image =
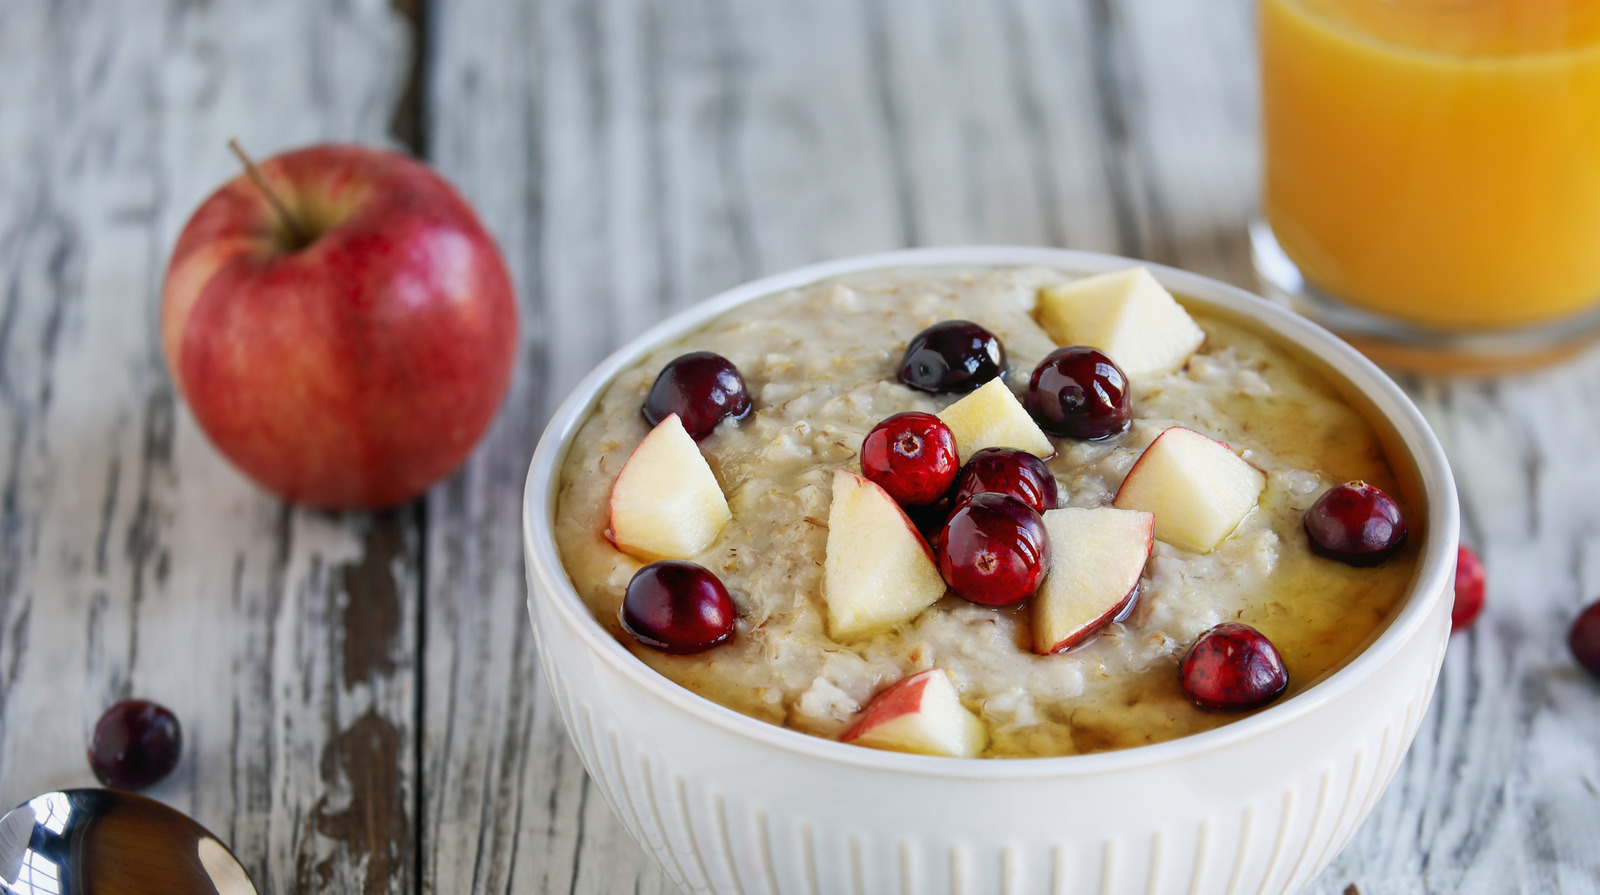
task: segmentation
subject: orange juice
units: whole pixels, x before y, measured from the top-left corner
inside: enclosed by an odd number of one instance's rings
[[[1422,326],[1452,329],[1493,329],[1552,320],[1573,314],[1600,298],[1600,0],[1260,0],[1266,216],[1278,241],[1312,284],[1345,302]]]

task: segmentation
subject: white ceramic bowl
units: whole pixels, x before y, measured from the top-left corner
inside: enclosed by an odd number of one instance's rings
[[[1164,743],[1108,753],[1040,759],[946,759],[852,747],[759,722],[705,700],[647,669],[592,619],[561,567],[551,533],[557,477],[570,441],[608,382],[648,353],[689,333],[736,304],[840,274],[886,267],[1044,265],[1087,275],[1137,263],[1105,255],[1039,248],[971,247],[894,252],[815,265],[734,288],[658,325],[610,357],[558,409],[534,455],[525,494],[524,536],[531,614],[544,673],[584,765],[619,818],[652,859],[680,888],[699,893],[896,893],[1101,893],[1281,893],[1297,891],[1333,858],[1368,814],[1408,749],[1430,699],[1445,649],[1459,521],[1455,489],[1444,454],[1416,408],[1378,368],[1318,326],[1238,289],[1175,269],[1151,267],[1165,286],[1198,305],[1249,318],[1304,352],[1364,405],[1390,438],[1391,462],[1424,513],[1418,573],[1407,596],[1380,635],[1342,669],[1295,697],[1221,728]]]

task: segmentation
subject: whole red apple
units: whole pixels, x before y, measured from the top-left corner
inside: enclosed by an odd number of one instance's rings
[[[387,506],[409,500],[458,467],[486,429],[506,393],[518,341],[516,307],[509,275],[493,242],[467,203],[439,176],[420,163],[394,153],[350,145],[319,145],[279,155],[260,164],[259,173],[288,216],[276,210],[263,187],[242,174],[210,196],[188,221],[173,251],[162,296],[162,338],[167,361],[179,388],[210,441],[251,478],[289,500],[330,508]]]

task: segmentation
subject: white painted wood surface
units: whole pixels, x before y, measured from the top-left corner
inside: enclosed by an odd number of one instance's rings
[[[186,722],[187,754],[176,775],[153,792],[229,838],[264,892],[671,893],[588,784],[540,682],[526,621],[516,506],[526,462],[553,405],[605,353],[662,316],[744,279],[820,259],[907,245],[988,242],[1058,244],[1151,258],[1249,285],[1244,225],[1257,196],[1252,12],[1248,0],[435,0],[423,8],[422,149],[478,207],[514,269],[525,319],[519,376],[500,418],[468,466],[415,505],[380,516],[319,514],[285,507],[251,488],[205,443],[163,371],[154,322],[165,255],[190,209],[235,169],[222,144],[234,135],[260,154],[325,138],[384,143],[412,61],[407,18],[384,1],[8,0],[0,19],[0,803],[91,780],[81,754],[91,724],[108,702],[132,694],[168,702]],[[1600,688],[1569,661],[1563,642],[1569,617],[1600,592],[1600,355],[1562,369],[1492,382],[1405,381],[1445,440],[1461,482],[1467,530],[1490,567],[1490,607],[1476,631],[1453,640],[1437,699],[1412,753],[1369,824],[1308,892],[1415,893],[1600,892]]]

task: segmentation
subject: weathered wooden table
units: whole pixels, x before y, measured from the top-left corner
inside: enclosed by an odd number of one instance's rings
[[[0,804],[92,781],[82,753],[93,721],[112,700],[138,695],[170,704],[186,723],[186,758],[154,792],[231,841],[263,892],[596,893],[671,891],[588,785],[540,680],[525,616],[517,505],[525,466],[552,405],[610,349],[664,315],[744,279],[819,259],[907,245],[994,242],[1064,245],[1147,258],[1250,284],[1244,224],[1256,201],[1252,11],[1248,0],[825,0],[342,0],[11,0],[0,5]],[[237,168],[223,145],[233,135],[259,154],[331,139],[404,146],[430,160],[476,204],[507,255],[520,291],[524,340],[514,388],[495,426],[465,469],[412,505],[388,513],[333,515],[288,507],[249,485],[208,445],[174,391],[159,352],[156,311],[166,256],[190,209]],[[1453,640],[1436,700],[1406,764],[1365,829],[1310,891],[1510,893],[1600,891],[1600,687],[1569,660],[1563,641],[1570,616],[1600,588],[1600,356],[1561,369],[1493,382],[1405,381],[1445,440],[1461,481],[1467,533],[1490,567],[1490,607],[1476,630]]]

